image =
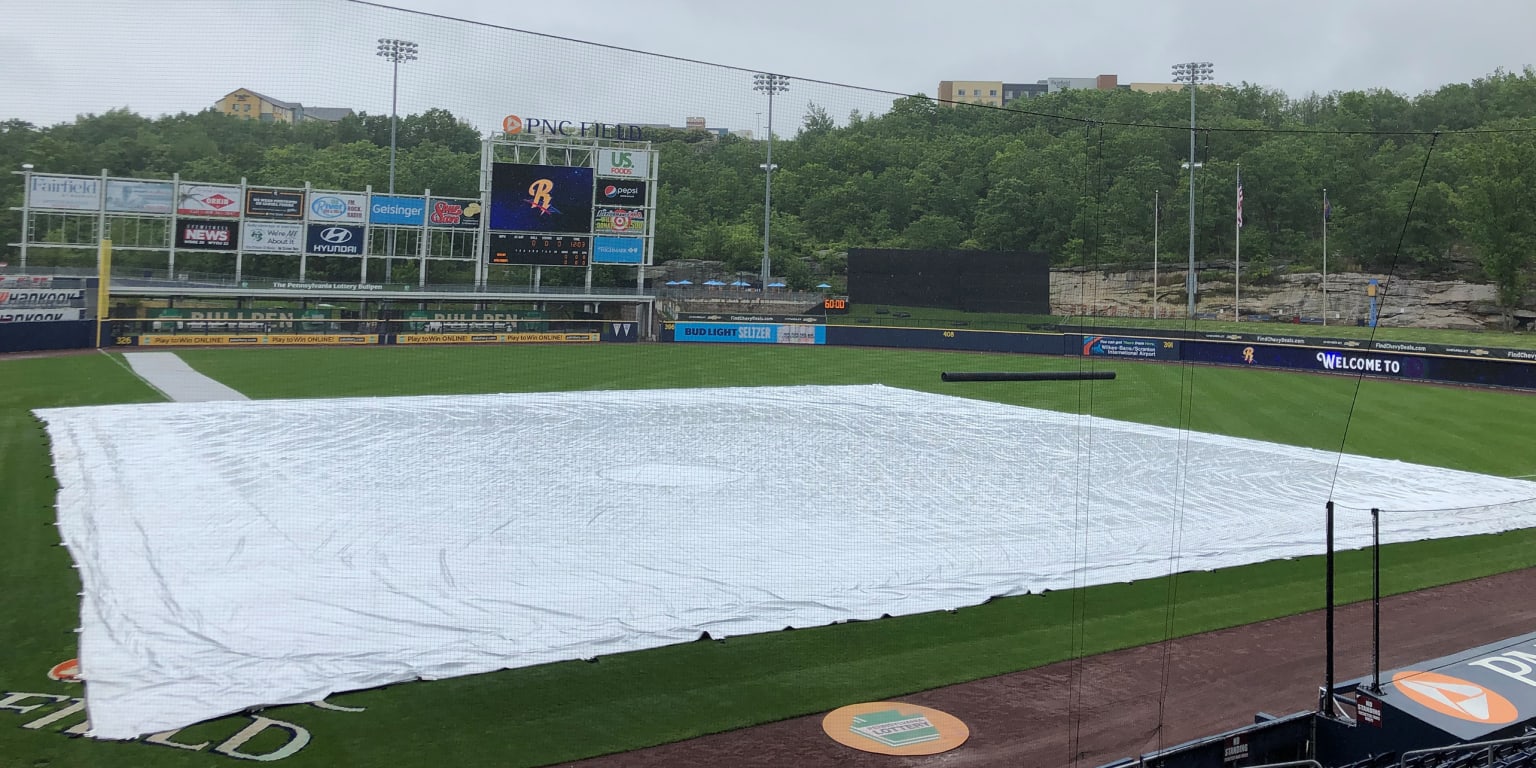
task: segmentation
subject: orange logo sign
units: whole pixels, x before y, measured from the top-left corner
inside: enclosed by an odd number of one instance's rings
[[[1509,700],[1497,693],[1474,683],[1458,678],[1436,673],[1405,670],[1394,675],[1393,684],[1410,699],[1438,713],[1473,722],[1489,724],[1503,724],[1515,722],[1519,717],[1518,711]]]
[[[873,702],[845,706],[831,712],[823,719],[823,730],[832,739],[849,747],[878,754],[915,756],[937,754],[960,747],[969,737],[969,729],[962,721],[944,712],[930,708],[899,702]]]
[[[49,670],[48,675],[50,679],[63,682],[80,682],[79,677],[80,671],[77,659],[70,659],[56,665]]]
[[[513,115],[509,115],[503,118],[503,131],[507,134],[519,134],[523,129],[523,122],[520,117]]]
[[[547,213],[552,208],[552,191],[554,184],[550,179],[538,179],[528,189],[530,196],[530,207]]]

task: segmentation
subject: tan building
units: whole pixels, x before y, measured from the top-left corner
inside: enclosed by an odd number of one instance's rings
[[[1004,86],[1002,81],[940,81],[938,92],[938,98],[941,102],[982,104],[992,106],[1002,106],[1004,102],[1003,97]]]
[[[1129,83],[1129,89],[1133,91],[1152,93],[1183,90],[1183,84],[1177,83],[1133,83]]]
[[[223,113],[243,118],[271,122],[296,123],[306,121],[336,122],[355,113],[351,108],[334,108],[306,107],[302,104],[275,99],[247,89],[242,88],[231,92],[216,102],[215,108]]]

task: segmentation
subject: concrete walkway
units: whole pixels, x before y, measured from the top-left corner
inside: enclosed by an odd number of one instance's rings
[[[123,355],[134,372],[173,401],[192,402],[249,400],[245,395],[196,371],[172,352],[137,352]]]

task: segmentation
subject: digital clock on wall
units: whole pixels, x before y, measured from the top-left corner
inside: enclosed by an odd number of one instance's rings
[[[847,314],[849,306],[849,301],[847,297],[825,297],[823,301],[823,309],[826,314]]]

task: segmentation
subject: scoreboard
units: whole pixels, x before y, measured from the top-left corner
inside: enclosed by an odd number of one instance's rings
[[[591,237],[578,235],[544,235],[538,234],[493,232],[490,253],[491,264],[584,267],[590,263]]]

